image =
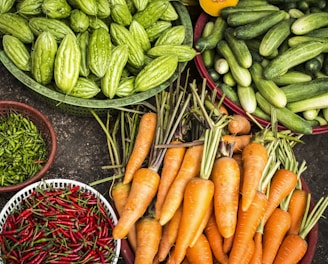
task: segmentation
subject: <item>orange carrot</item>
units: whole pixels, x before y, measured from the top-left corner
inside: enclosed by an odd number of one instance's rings
[[[124,178],[122,183],[127,183],[131,182],[134,174],[142,165],[149,153],[155,136],[157,120],[157,114],[152,112],[144,114],[141,118],[139,125],[138,131],[135,140],[132,152],[128,160],[126,165]]]
[[[242,151],[251,141],[251,135],[236,135],[226,134],[222,136],[222,141],[228,143],[234,144],[233,152],[236,153],[238,153]]]
[[[311,196],[312,195],[308,194],[307,204],[305,213],[302,222],[299,234],[297,235],[291,234],[287,234],[278,250],[276,257],[273,264],[291,264],[298,263],[304,256],[307,251],[308,245],[306,239],[305,239],[309,233],[312,229],[317,223],[322,216],[328,205],[328,196],[324,197],[321,197],[315,205],[310,213],[309,212],[311,201]]]
[[[178,229],[180,223],[182,211],[182,206],[180,206],[172,218],[168,223],[163,226],[163,232],[158,252],[158,257],[161,262],[165,260],[169,253],[176,240]]]
[[[192,247],[188,247],[186,254],[186,256],[190,264],[196,264],[213,263],[213,259],[212,252],[211,248],[206,236],[202,233],[198,238],[196,242]]]
[[[239,134],[240,135],[245,135],[250,133],[251,129],[251,124],[249,120],[246,117],[239,114],[233,114],[231,119],[228,125],[228,130],[231,134],[235,135]]]
[[[251,259],[254,254],[255,248],[255,243],[253,239],[252,239],[248,241],[247,246],[247,250],[243,256],[242,255],[242,259],[240,263],[244,263],[247,264],[249,263]]]
[[[264,227],[263,240],[263,250],[262,263],[264,264],[273,263],[274,260],[280,246],[291,225],[291,218],[288,212],[283,210],[279,208],[276,208],[271,215],[267,221]]]
[[[254,236],[253,241],[254,239],[254,251],[249,263],[252,264],[262,264],[262,247],[263,249],[262,242],[263,234],[261,231],[257,231]]]
[[[155,257],[158,251],[160,240],[162,233],[162,227],[156,219],[151,217],[145,217],[140,219],[137,223],[137,247],[135,253],[135,257],[134,264],[152,264]]]
[[[186,186],[189,181],[193,178],[198,175],[200,170],[201,162],[203,151],[203,145],[194,145],[196,146],[189,147],[186,151],[181,167],[178,173],[167,194],[163,204],[159,221],[160,221],[161,225],[165,225],[173,216],[175,212],[179,207],[183,199],[183,194]]]
[[[207,179],[195,177],[188,182],[184,192],[183,203],[183,207],[181,219],[177,237],[174,249],[167,263],[173,263],[178,264],[182,262],[186,255],[187,248],[189,247],[197,232],[208,209],[211,204],[213,197],[214,191],[214,187],[213,182]]]
[[[205,228],[207,224],[209,219],[211,216],[213,212],[213,201],[211,201],[211,203],[201,223],[197,232],[196,233],[194,238],[190,244],[190,247],[194,246],[194,245],[197,241],[198,237],[203,233]]]
[[[237,225],[233,245],[229,255],[229,264],[237,264],[242,263],[243,256],[245,255],[248,250],[248,246],[251,240],[252,242],[256,231],[263,217],[267,204],[267,200],[266,196],[262,192],[256,191],[253,199],[249,208],[245,211],[239,206]]]
[[[281,202],[285,197],[292,192],[295,187],[297,183],[298,178],[296,174],[290,170],[284,169],[278,169],[274,175],[271,181],[269,192],[268,200],[268,204],[264,217],[264,223],[267,223],[266,222],[275,209],[277,207],[278,207]]]
[[[272,263],[279,264],[290,264],[297,263],[302,259],[306,252],[308,247],[307,241],[301,237],[297,235],[296,235],[291,234],[286,236],[281,245],[279,249],[276,257],[274,262]]]
[[[246,211],[251,204],[257,191],[259,183],[260,183],[264,169],[268,161],[268,153],[266,148],[260,143],[252,142],[245,147],[242,152],[243,172],[243,177],[242,175],[243,181],[242,190],[241,194],[242,194],[241,206],[242,210]]]
[[[307,200],[307,193],[305,190],[301,189],[295,189],[292,194],[288,206],[288,211],[291,217],[291,226],[288,232],[288,234],[297,234],[299,233],[303,217],[305,212]]]
[[[232,247],[233,242],[234,238],[234,234],[233,236],[227,238],[223,238],[223,252],[227,254],[229,253]]]
[[[233,236],[235,231],[237,220],[238,205],[239,199],[239,195],[240,173],[238,164],[234,158],[228,157],[222,157],[215,160],[212,170],[211,175],[211,179],[213,182],[215,187],[214,200],[214,211],[217,225],[220,232],[224,238],[228,238]]]
[[[167,149],[163,162],[163,167],[161,173],[161,178],[156,198],[155,207],[155,216],[158,220],[160,217],[161,209],[165,199],[166,195],[180,168],[185,154],[186,148],[182,146],[180,147],[172,147]],[[182,143],[179,141],[174,141],[171,143],[176,145]]]
[[[115,184],[111,190],[111,196],[113,200],[115,207],[118,211],[118,215],[121,216],[123,212],[124,208],[125,205],[128,198],[129,192],[130,194],[131,185],[130,183],[126,184],[123,183],[123,182],[119,182]],[[136,245],[136,226],[132,225],[127,236],[130,246],[135,253]]]
[[[206,226],[204,231],[207,238],[209,242],[214,256],[216,260],[223,264],[227,264],[228,262],[228,256],[223,250],[223,238],[219,231],[217,226],[216,223],[215,216],[216,215],[212,214]]]
[[[147,168],[139,168],[134,175],[129,196],[123,211],[116,225],[113,230],[113,235],[114,239],[121,239],[125,237],[128,233],[130,229],[137,221],[141,216],[143,216],[151,202],[155,196],[157,192],[160,179],[159,174],[155,171],[151,169]]]
[[[228,115],[229,114],[227,108],[223,105],[221,104],[219,108],[219,112],[222,114]]]

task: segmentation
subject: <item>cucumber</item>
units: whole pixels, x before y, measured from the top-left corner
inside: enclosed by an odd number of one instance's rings
[[[314,109],[313,110],[309,110],[305,111],[302,113],[303,117],[307,120],[313,120],[317,118],[319,111],[320,110]]]
[[[229,26],[233,26],[234,27],[244,25],[255,21],[263,17],[271,14],[276,11],[268,10],[262,10],[258,11],[241,11],[235,12],[229,15],[226,20]]]
[[[258,63],[254,63],[250,69],[251,74],[256,87],[260,94],[274,106],[280,108],[285,107],[287,103],[287,99],[285,93],[271,80],[267,80],[262,77],[263,70],[262,66]]]
[[[224,37],[235,56],[236,59],[241,66],[245,68],[249,68],[252,64],[252,56],[244,40],[235,38],[234,36],[231,28],[229,28],[225,30],[225,32]]]
[[[212,32],[210,34],[200,38],[196,41],[195,46],[196,50],[201,51],[203,51],[207,49],[211,49],[215,48],[218,42],[223,38],[224,30],[225,30],[227,26],[227,22],[220,16],[218,16],[215,20]]]
[[[234,103],[239,106],[241,106],[240,103],[238,96],[237,91],[230,86],[222,82],[216,82],[217,86],[221,89],[223,93],[226,97],[226,98],[230,100]]]
[[[292,19],[286,19],[281,21],[268,30],[265,34],[262,39],[259,47],[259,51],[260,55],[265,56],[269,56],[273,54],[275,50],[277,50],[283,42],[287,39],[291,32],[290,27],[293,21]]]
[[[301,35],[303,36],[292,36],[288,39],[288,43],[289,47],[292,47],[305,42],[312,41],[316,41],[324,43],[328,43],[328,38],[310,37],[312,36]]]
[[[311,96],[316,96],[328,92],[328,78],[318,78],[320,79],[315,79],[313,80],[300,83],[296,83],[281,87],[281,90],[283,90],[287,98],[288,103],[289,102],[293,102],[305,99]]]
[[[250,86],[245,87],[238,85],[237,86],[237,92],[240,103],[242,107],[245,111],[249,113],[253,113],[256,110],[257,104],[256,100],[254,87]]]
[[[252,78],[250,73],[248,69],[243,67],[239,65],[236,58],[228,44],[225,40],[221,40],[218,44],[217,48],[220,53],[227,61],[229,65],[230,70],[234,78],[239,85],[244,86],[248,86],[252,83]]]
[[[303,35],[308,33],[312,31],[313,30],[324,27],[328,25],[328,13],[326,12],[322,12],[318,13],[308,13],[294,21],[294,22],[291,26],[291,30],[293,34],[298,35]]]
[[[328,38],[328,28],[326,27],[322,27],[324,28],[319,28],[311,31],[308,33],[304,35],[306,36],[315,37],[324,38]]]
[[[285,19],[289,19],[289,14],[283,10],[279,10],[279,11],[273,13],[259,19],[251,23],[249,23],[245,25],[236,27],[234,30],[234,34],[237,38],[242,39],[252,39],[258,37],[263,34],[267,32],[270,28],[279,22]]]
[[[228,71],[228,72],[224,74],[222,79],[224,83],[234,88],[237,84],[233,76],[232,75],[231,71]]]
[[[303,82],[310,81],[312,80],[312,76],[300,71],[298,71],[292,70],[294,71],[289,71],[286,73],[282,75],[272,79],[277,85],[282,86],[288,85],[291,84]]]
[[[278,108],[276,108],[269,103],[258,91],[256,95],[257,102],[259,106],[263,111],[269,115],[271,115],[271,112],[273,108],[276,113],[276,114],[278,122],[287,128],[296,133],[303,134],[311,134],[312,132],[312,128],[311,123],[310,123],[300,116],[298,114],[294,113],[286,107]]]
[[[223,58],[219,58],[215,61],[214,66],[214,70],[215,68],[216,72],[222,75],[227,73],[229,70],[229,65],[227,61],[225,61],[227,60]]]
[[[302,43],[288,49],[272,60],[269,63],[264,69],[263,75],[267,79],[271,79],[281,75],[287,72],[291,68],[304,62],[317,56],[321,53],[328,48],[328,43],[323,43],[316,41],[307,41],[309,42]]]
[[[220,15],[222,18],[227,19],[227,17],[231,14],[242,11],[244,12],[253,11],[279,11],[279,7],[277,7],[277,6],[265,3],[261,4],[263,5],[258,5],[245,7],[233,6],[226,7],[221,10]]]
[[[323,94],[322,94],[305,99],[293,102],[291,102],[287,104],[287,108],[291,111],[295,113],[306,111],[306,110],[319,109],[327,108],[328,106],[328,92]]]
[[[323,67],[324,55],[323,53],[322,53],[317,56],[311,59],[306,62],[305,63],[304,68],[305,66],[305,72],[313,76],[317,74],[317,73],[321,71],[322,67]]]

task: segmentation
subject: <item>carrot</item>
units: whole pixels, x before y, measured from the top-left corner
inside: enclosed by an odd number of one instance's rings
[[[252,256],[249,262],[251,264],[262,264],[262,251],[263,245],[262,247],[263,234],[261,231],[257,231],[254,236],[253,241],[254,239],[254,251]]]
[[[203,144],[197,145],[190,147],[187,149],[180,169],[167,194],[163,204],[159,220],[162,225],[166,224],[173,216],[175,212],[179,207],[183,199],[183,194],[186,186],[190,179],[191,179],[199,174],[201,162],[203,151]]]
[[[161,241],[159,246],[158,255],[159,261],[164,261],[168,255],[170,250],[174,244],[176,240],[182,212],[182,206],[180,206],[172,218],[168,223],[163,226],[163,231]]]
[[[228,256],[223,250],[223,238],[219,231],[217,226],[216,223],[215,216],[216,215],[212,214],[206,226],[204,231],[207,238],[211,247],[213,254],[216,260],[223,264],[227,264],[228,262]]]
[[[277,263],[286,264],[295,264],[299,262],[305,254],[307,250],[308,244],[307,246],[307,241],[301,237],[297,235],[296,235],[291,234],[286,236],[286,237],[283,241],[280,248],[279,249],[276,257],[274,262],[272,263],[279,264]]]
[[[228,143],[234,143],[233,153],[238,153],[242,151],[251,141],[251,135],[236,135],[226,134],[222,136],[222,141]]]
[[[152,112],[144,114],[141,118],[139,125],[138,131],[135,139],[133,149],[131,154],[127,162],[124,176],[123,183],[127,183],[131,182],[135,172],[140,168],[145,160],[149,153],[155,136],[157,119],[157,114]]]
[[[328,196],[320,198],[310,213],[309,212],[311,197],[310,193],[308,195],[307,204],[305,213],[302,222],[299,234],[297,235],[291,234],[287,234],[282,243],[278,251],[275,259],[273,264],[291,264],[298,263],[304,256],[307,251],[308,245],[306,239],[305,239],[311,230],[317,223],[321,216],[322,216],[328,205]]]
[[[158,220],[160,218],[161,210],[163,204],[167,193],[178,172],[183,160],[184,154],[185,156],[186,147],[180,146],[182,147],[174,147],[168,148],[164,156],[163,165],[161,173],[161,177],[155,203],[155,216]],[[182,142],[178,141],[173,141],[171,144],[179,145]]]
[[[229,253],[232,247],[233,242],[234,238],[234,234],[233,236],[227,238],[223,238],[223,252],[227,254]]]
[[[235,231],[237,219],[238,205],[239,199],[239,195],[240,173],[238,164],[234,158],[230,157],[222,157],[215,160],[212,170],[211,175],[211,179],[213,182],[215,187],[214,198],[214,211],[217,225],[220,232],[224,238],[228,238],[233,236]]]
[[[296,186],[298,179],[297,175],[293,172],[291,170],[283,169],[278,169],[274,175],[271,181],[269,192],[268,200],[268,204],[264,217],[264,223],[267,223],[266,222],[275,209],[283,200],[285,198],[291,193]]]
[[[292,194],[288,205],[288,209],[287,209],[291,217],[291,226],[288,232],[288,234],[298,234],[301,226],[302,219],[304,215],[306,207],[307,196],[307,192],[305,190],[301,189],[295,189]]]
[[[249,120],[244,116],[239,114],[233,114],[231,119],[228,125],[228,130],[231,134],[235,135],[239,134],[240,135],[246,135],[250,133],[251,129],[251,124]]]
[[[143,216],[151,202],[155,196],[157,192],[160,179],[159,174],[154,170],[147,168],[140,168],[135,172],[133,179],[130,192],[123,211],[116,225],[113,230],[113,235],[114,239],[121,239],[125,237],[128,233],[130,229],[137,221],[141,216]]]
[[[244,255],[243,254],[242,261],[239,263],[243,263],[248,264],[250,261],[254,253],[255,249],[255,243],[253,239],[252,239],[248,241],[247,246],[247,250]]]
[[[196,264],[213,263],[213,259],[212,252],[211,248],[206,236],[202,233],[198,238],[195,244],[187,249],[186,256],[190,264]]]
[[[195,177],[188,182],[184,192],[183,203],[183,207],[181,219],[177,237],[174,249],[167,263],[174,263],[178,264],[181,263],[186,255],[187,248],[189,247],[197,232],[208,209],[211,204],[214,192],[214,187],[213,182],[207,179]]]
[[[242,194],[241,206],[242,210],[246,211],[251,204],[256,194],[258,186],[261,180],[263,172],[268,161],[268,153],[266,148],[260,143],[252,142],[245,147],[242,152],[243,172],[243,177],[242,175],[243,181],[242,190],[241,194]]]
[[[162,227],[156,219],[151,217],[145,217],[140,219],[137,223],[137,247],[135,253],[135,257],[134,264],[152,264],[155,257],[158,251],[160,240],[162,233]]]
[[[194,238],[190,244],[190,247],[193,247],[195,243],[196,243],[199,236],[203,233],[206,226],[210,217],[211,217],[213,210],[213,201],[212,199],[210,206],[209,206],[207,211],[201,223],[197,232],[196,233]]]
[[[283,210],[277,207],[270,216],[266,223],[264,227],[263,240],[263,250],[262,263],[265,264],[269,263],[273,263],[274,260],[280,246],[291,225],[291,218],[288,212]]]
[[[118,215],[121,216],[122,214],[131,189],[131,183],[125,184],[123,182],[119,182],[115,184],[111,190],[111,196],[113,200],[115,207],[118,211]],[[134,225],[133,224],[129,231],[127,236],[129,243],[130,246],[134,252],[135,252],[137,240],[136,242],[136,226]]]
[[[239,263],[243,263],[242,260],[243,256],[247,253],[249,241],[253,240],[256,230],[260,223],[263,217],[267,204],[267,199],[264,193],[257,191],[256,190],[254,198],[251,203],[250,207],[246,211],[239,207],[237,225],[233,245],[229,255],[229,264]]]

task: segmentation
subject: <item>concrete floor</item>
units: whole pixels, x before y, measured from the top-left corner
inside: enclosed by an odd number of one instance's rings
[[[110,172],[102,169],[102,165],[107,165],[109,161],[107,152],[105,136],[96,121],[93,117],[80,117],[58,110],[36,97],[31,90],[23,85],[12,76],[2,64],[0,64],[0,100],[14,100],[26,103],[37,108],[47,116],[52,123],[57,134],[58,147],[58,151],[53,165],[47,174],[47,178],[69,178],[88,183],[110,176]],[[328,134],[322,134],[303,137],[305,144],[296,146],[295,151],[299,160],[306,160],[308,168],[303,176],[309,187],[315,200],[328,194],[328,174],[327,170],[328,166]],[[328,233],[328,220],[323,218],[319,222],[319,236],[316,253],[312,263],[317,264],[328,263],[328,245],[327,241]],[[105,183],[94,187],[109,199],[108,192],[109,184]],[[0,209],[1,209],[14,193],[7,193],[5,194],[0,194]]]

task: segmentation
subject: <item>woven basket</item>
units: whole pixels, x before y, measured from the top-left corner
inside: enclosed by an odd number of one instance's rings
[[[31,194],[36,188],[43,187],[51,186],[54,188],[65,188],[68,186],[80,186],[82,191],[83,191],[93,194],[98,197],[100,201],[104,207],[108,215],[114,224],[114,226],[117,222],[117,217],[114,210],[106,199],[96,190],[88,185],[74,180],[64,179],[50,179],[48,180],[36,182],[26,187],[18,192],[9,200],[0,213],[0,232],[2,232],[3,225],[10,214],[14,209],[18,209],[22,201],[28,198]],[[113,264],[117,263],[120,254],[121,244],[121,240],[115,240],[115,251],[113,252],[114,256],[111,263]],[[1,259],[1,251],[0,253],[0,264],[4,263]]]
[[[171,83],[169,82],[177,79],[179,71],[183,71],[187,64],[186,62],[180,63],[179,70],[177,69],[172,78],[161,85],[147,91],[137,93],[127,97],[111,99],[84,99],[62,94],[49,86],[47,87],[40,84],[34,80],[31,76],[20,70],[15,66],[5,54],[3,50],[0,50],[0,60],[12,75],[22,83],[34,92],[35,96],[46,102],[49,105],[64,112],[79,116],[91,116],[89,109],[90,107],[98,114],[102,116],[106,115],[109,108],[118,108],[142,102],[152,97],[168,87]],[[177,25],[184,25],[186,30],[186,36],[183,44],[190,46],[193,46],[193,27],[187,8],[181,3],[177,1],[170,2],[173,4],[179,16],[178,20],[173,22]]]
[[[19,190],[41,179],[53,164],[55,158],[57,147],[57,142],[56,135],[55,131],[50,122],[46,116],[36,109],[26,104],[18,102],[12,101],[0,101],[0,116],[6,116],[9,112],[14,111],[21,114],[27,118],[35,124],[38,128],[43,138],[46,142],[48,155],[47,161],[39,172],[32,177],[21,183],[14,185],[6,187],[0,187],[0,193],[5,192],[11,192]]]

